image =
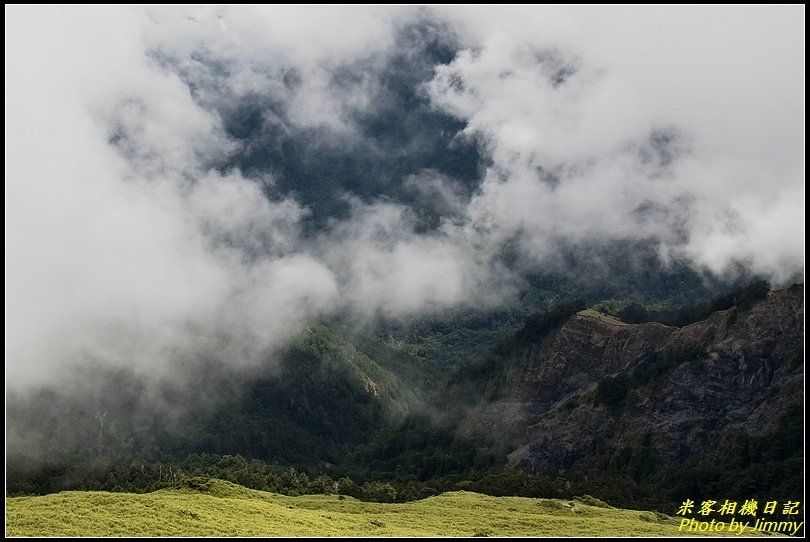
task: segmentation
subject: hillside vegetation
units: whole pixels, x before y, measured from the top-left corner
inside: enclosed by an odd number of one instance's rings
[[[507,319],[479,320],[481,334],[496,338],[486,348],[475,346],[473,316],[457,325],[425,325],[412,334],[392,327],[364,334],[341,322],[314,323],[264,368],[244,373],[213,362],[183,375],[195,389],[167,385],[145,394],[147,383],[123,372],[83,372],[88,388],[72,382],[73,393],[62,395],[52,389],[8,400],[7,496],[42,495],[68,490],[144,493],[170,487],[190,477],[220,478],[253,489],[288,495],[336,494],[379,503],[404,503],[461,489],[496,496],[567,499],[588,493],[617,506],[673,513],[685,499],[798,500],[803,488],[803,409],[800,401],[804,376],[804,286],[767,292],[767,285],[754,283],[714,299],[670,312],[686,322],[715,309],[706,319],[682,326],[663,324],[665,313],[646,304],[645,323],[626,323],[604,312],[621,312],[615,308],[585,309],[587,301],[559,303],[512,326]],[[453,371],[445,361],[427,362],[438,352],[467,352]],[[429,353],[410,347],[429,336]],[[177,417],[167,416],[167,405],[179,408]]]
[[[225,481],[192,479],[180,487],[144,494],[93,492],[69,492],[33,497],[8,498],[6,535],[42,536],[55,535],[112,536],[236,536],[355,535],[463,536],[506,535],[519,536],[548,535],[677,535],[678,520],[660,514],[611,508],[594,499],[585,498],[595,506],[577,500],[537,499],[514,497],[492,497],[464,491],[452,492],[410,503],[396,504],[367,503],[348,497],[329,495],[292,497],[252,490]]]

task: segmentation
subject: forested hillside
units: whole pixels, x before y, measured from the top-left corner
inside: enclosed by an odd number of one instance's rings
[[[223,398],[190,418],[180,431],[141,411],[160,430],[128,435],[131,405],[138,387],[123,387],[105,418],[87,426],[59,424],[60,416],[37,417],[46,407],[73,414],[89,411],[90,406],[51,395],[52,404],[31,401],[13,415],[29,419],[29,434],[51,431],[52,439],[36,463],[9,454],[8,491],[12,493],[44,493],[62,489],[152,490],[191,475],[216,476],[255,488],[294,494],[339,491],[368,500],[404,501],[454,489],[468,489],[498,495],[565,497],[589,493],[617,504],[670,509],[683,493],[742,492],[789,497],[801,488],[802,410],[795,397],[803,379],[803,287],[771,292],[761,283],[753,283],[701,304],[670,310],[667,314],[709,316],[680,327],[655,322],[632,324],[585,307],[582,301],[569,302],[526,318],[519,328],[503,325],[497,339],[482,347],[475,333],[469,345],[457,339],[463,324],[433,331],[433,349],[469,348],[470,360],[426,380],[431,370],[407,344],[359,334],[340,324],[312,324],[266,375],[244,382],[242,392]],[[226,372],[208,372],[207,379],[234,377]],[[154,453],[143,454],[147,441]],[[664,393],[665,403],[653,399]]]

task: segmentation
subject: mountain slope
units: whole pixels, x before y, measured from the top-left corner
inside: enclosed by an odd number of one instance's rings
[[[337,463],[356,446],[366,441],[369,434],[421,404],[420,390],[403,381],[398,375],[369,357],[324,324],[312,323],[294,344],[281,354],[279,364],[266,373],[253,378],[233,400],[223,403],[211,417],[200,426],[196,440],[190,445],[193,452],[239,454],[271,461],[309,465]]]
[[[720,494],[746,498],[756,495],[769,501],[777,497],[796,499],[802,485],[803,286],[795,285],[755,301],[742,296],[730,308],[712,313],[707,319],[678,328],[654,322],[631,324],[576,304],[562,305],[544,314],[528,318],[522,329],[495,347],[489,355],[457,372],[429,415],[385,432],[362,458],[371,468],[393,474],[404,470],[398,465],[412,465],[409,474],[420,479],[466,471],[458,466],[467,463],[467,476],[476,479],[469,470],[499,464],[518,470],[548,475],[553,487],[559,475],[612,502],[636,503],[668,509],[685,496],[715,498]]]
[[[265,370],[235,379],[221,367],[199,372],[200,395],[213,397],[210,407],[186,419],[182,429],[163,424],[159,409],[145,410],[137,400],[140,388],[123,379],[109,381],[116,394],[72,398],[73,404],[55,394],[32,397],[28,404],[15,402],[13,440],[20,443],[23,429],[51,436],[41,462],[9,453],[7,469],[9,492],[44,493],[67,489],[119,488],[108,467],[130,464],[133,457],[183,470],[181,459],[189,454],[240,454],[249,459],[297,465],[312,475],[348,476],[358,483],[386,481],[398,487],[398,499],[407,500],[451,489],[469,489],[501,495],[568,497],[588,493],[617,504],[671,511],[683,498],[796,499],[801,492],[803,451],[803,286],[742,296],[736,293],[679,315],[703,315],[705,307],[726,307],[682,328],[654,322],[630,324],[577,303],[558,304],[545,313],[530,316],[515,333],[497,332],[502,338],[483,357],[456,361],[460,367],[436,396],[430,396],[437,373],[427,379],[421,359],[339,324],[313,324]],[[160,465],[154,465],[152,483],[119,486],[139,490],[165,485]],[[102,432],[92,413],[109,412]],[[198,475],[225,477],[203,469]]]
[[[9,470],[12,476],[31,469],[38,459],[72,464],[83,461],[128,461],[134,458],[151,460],[182,457],[190,453],[240,454],[269,461],[315,466],[337,462],[385,424],[398,419],[422,403],[421,389],[369,357],[324,324],[313,323],[283,352],[272,353],[263,367],[248,368],[195,361],[179,369],[180,377],[150,389],[143,376],[125,370],[105,371],[98,367],[83,368],[63,393],[53,390],[14,399],[9,406]]]
[[[487,385],[494,391],[465,422],[477,426],[501,423],[503,410],[509,407],[522,446],[510,455],[510,463],[531,469],[580,467],[601,468],[597,456],[611,463],[630,444],[648,446],[662,462],[695,458],[724,440],[731,431],[740,430],[755,437],[777,426],[780,418],[800,396],[803,379],[801,356],[803,333],[803,288],[796,287],[774,292],[745,313],[734,308],[712,314],[708,319],[680,328],[655,323],[627,324],[592,310],[580,311],[556,332],[525,349],[505,374]]]

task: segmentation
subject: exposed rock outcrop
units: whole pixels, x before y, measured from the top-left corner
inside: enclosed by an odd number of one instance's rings
[[[592,310],[581,311],[539,343],[532,345],[487,387],[487,397],[469,413],[461,426],[463,431],[500,431],[515,446],[509,460],[513,466],[533,470],[581,468],[600,468],[600,463],[615,461],[628,450],[643,451],[660,462],[691,459],[722,445],[734,430],[757,436],[773,428],[789,404],[803,401],[803,286],[774,291],[747,311],[732,309],[713,313],[708,319],[680,328],[651,323],[630,325]]]

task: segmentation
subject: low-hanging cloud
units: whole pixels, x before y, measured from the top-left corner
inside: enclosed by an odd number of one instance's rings
[[[92,359],[147,371],[161,371],[175,359],[201,355],[250,366],[295,336],[304,321],[340,310],[395,317],[471,304],[494,303],[511,294],[520,278],[498,258],[504,246],[516,239],[522,266],[534,269],[553,264],[559,247],[645,240],[659,244],[663,261],[678,257],[718,274],[739,262],[780,282],[803,272],[803,190],[804,46],[803,8],[619,8],[511,8],[506,10],[386,8],[44,8],[6,7],[6,372],[11,382],[39,382],[77,361]]]
[[[499,236],[521,229],[528,232],[527,247],[541,257],[553,249],[553,237],[573,240],[652,238],[661,242],[662,253],[681,255],[720,274],[736,259],[780,282],[803,268],[803,192],[804,34],[793,10],[708,8],[536,9],[513,8],[485,18],[476,10],[446,14],[458,20],[470,44],[450,63],[440,67],[427,88],[434,103],[466,121],[465,132],[484,140],[494,163],[472,205],[471,224],[487,219]]]
[[[218,119],[196,104],[180,78],[153,64],[145,54],[141,28],[150,21],[141,11],[17,9],[6,39],[14,43],[6,66],[7,116],[6,257],[7,377],[18,384],[51,377],[58,367],[89,359],[150,371],[161,369],[179,352],[203,353],[237,363],[250,363],[297,332],[299,323],[328,309],[337,296],[335,276],[319,260],[295,249],[298,222],[307,212],[292,200],[268,201],[257,183],[236,173],[220,174],[203,166],[233,145],[221,131]]]

